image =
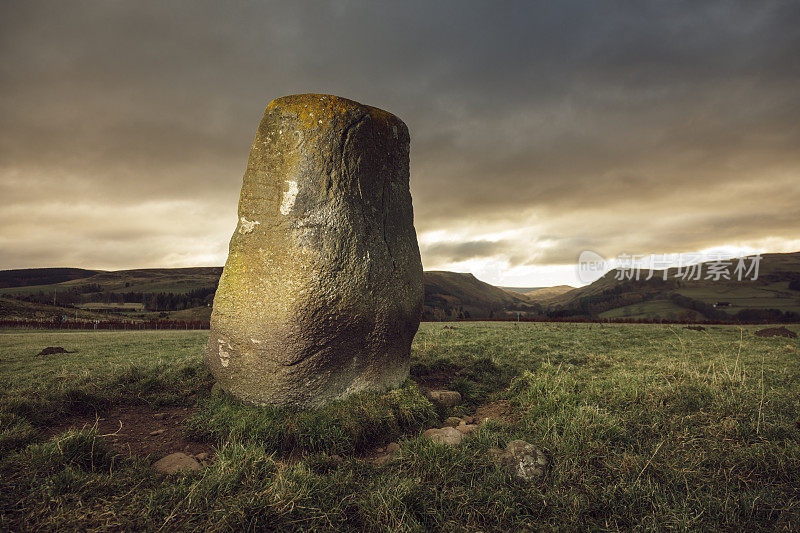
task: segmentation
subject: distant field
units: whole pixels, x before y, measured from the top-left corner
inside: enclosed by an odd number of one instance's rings
[[[144,311],[144,304],[132,302],[128,303],[114,303],[92,302],[82,303],[75,306],[82,309],[105,310],[111,310]]]
[[[211,306],[201,306],[203,307],[198,307],[175,311],[168,312],[168,318],[171,320],[196,321],[208,322],[211,316],[212,308]]]
[[[212,380],[201,364],[207,331],[108,332],[0,331],[0,529],[180,529],[205,530],[303,527],[324,530],[541,530],[610,529],[797,530],[800,524],[800,342],[796,339],[754,337],[754,327],[713,326],[701,333],[676,326],[587,324],[424,323],[413,344],[412,379],[398,395],[362,395],[313,415],[244,407],[208,392]],[[157,457],[140,457],[115,442],[131,431],[124,426],[86,432],[59,434],[66,420],[94,422],[95,416],[132,406],[146,418],[159,411],[188,413],[180,446],[212,446],[214,461],[201,472],[167,479],[153,473],[148,464]],[[420,440],[419,432],[433,423],[430,406],[417,392],[420,386],[448,387],[460,391],[465,401],[452,414],[469,415],[478,407],[506,402],[511,411],[505,419],[483,425],[475,436],[456,449]],[[514,480],[487,458],[487,449],[520,437],[542,448],[552,465],[544,480],[529,486]],[[371,449],[392,439],[401,442],[400,459],[380,467],[368,461]],[[33,356],[46,346],[61,346],[77,353],[46,357]]]
[[[686,313],[687,309],[677,305],[668,299],[654,299],[643,302],[612,309],[599,314],[599,318],[610,319],[628,318],[637,319],[659,319],[677,320],[681,313]],[[697,321],[705,318],[701,313],[694,312]]]
[[[800,312],[800,292],[788,290],[788,282],[779,282],[762,286],[746,285],[709,284],[700,288],[682,288],[676,292],[685,296],[711,304],[719,302],[729,302],[730,306],[723,309],[727,312],[733,314],[743,309],[749,309],[758,308]]]

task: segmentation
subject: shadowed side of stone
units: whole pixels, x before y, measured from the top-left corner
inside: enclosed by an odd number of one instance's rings
[[[408,376],[410,345],[419,325],[423,302],[422,269],[414,227],[409,182],[409,132],[404,123],[390,113],[335,96],[308,94],[279,98],[268,105],[254,140],[242,185],[237,227],[231,240],[229,254],[214,301],[210,337],[205,359],[221,388],[250,403],[313,406],[365,389],[384,389],[399,385]]]

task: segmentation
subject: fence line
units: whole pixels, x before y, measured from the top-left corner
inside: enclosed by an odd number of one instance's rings
[[[209,329],[209,321],[204,321],[152,320],[148,321],[113,320],[86,321],[78,320],[44,320],[0,319],[0,328],[54,329],[99,330],[186,330]]]

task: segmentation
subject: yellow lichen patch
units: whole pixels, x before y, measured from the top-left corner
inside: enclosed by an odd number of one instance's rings
[[[361,104],[355,101],[333,95],[308,93],[282,97],[274,100],[267,107],[268,113],[283,109],[290,109],[293,113],[297,113],[296,119],[298,128],[310,128],[325,127],[337,118],[348,113],[356,113],[361,112],[367,114],[378,124],[394,134],[400,128],[404,127],[402,121],[392,114],[384,110]]]

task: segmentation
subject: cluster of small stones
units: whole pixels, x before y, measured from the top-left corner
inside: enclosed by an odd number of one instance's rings
[[[193,455],[181,452],[175,452],[165,456],[152,464],[153,468],[157,471],[161,473],[170,475],[182,472],[188,472],[200,470],[211,461],[211,457],[207,452],[203,452]],[[166,432],[165,428],[161,428],[150,432],[149,436],[158,436]],[[152,416],[156,420],[163,420],[168,417],[167,413],[157,413]]]
[[[541,478],[548,464],[547,460],[543,452],[531,444],[523,440],[513,440],[504,448],[490,448],[489,455],[518,479],[530,482]],[[469,436],[481,425],[491,419],[487,417],[479,420],[473,416],[467,416],[462,418],[451,416],[445,419],[441,428],[433,428],[426,430],[423,434],[423,438],[436,443],[452,446],[456,446]],[[441,407],[453,407],[461,402],[460,392],[440,390],[429,392],[428,397],[436,404]]]

